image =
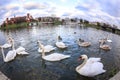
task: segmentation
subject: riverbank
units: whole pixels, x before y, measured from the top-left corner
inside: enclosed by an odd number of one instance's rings
[[[116,75],[109,79],[110,80],[120,80],[120,70]]]
[[[12,29],[16,28],[27,27],[28,25],[28,23],[24,22],[25,23],[13,24],[5,26],[1,26],[0,29]]]
[[[6,76],[5,76],[0,70],[0,80],[11,80]]]
[[[102,30],[110,32],[117,34],[119,34],[120,36],[120,29],[113,27],[99,26],[101,25],[97,26],[99,25],[89,24],[81,24],[87,27],[91,27]]]

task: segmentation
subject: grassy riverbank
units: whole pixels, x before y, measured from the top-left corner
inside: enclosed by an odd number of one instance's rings
[[[1,27],[0,28],[1,29],[13,29],[18,28],[27,27],[28,25],[28,23],[24,22],[25,23],[13,24]]]

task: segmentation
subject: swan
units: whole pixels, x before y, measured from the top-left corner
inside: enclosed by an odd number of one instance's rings
[[[16,54],[21,55],[23,55],[30,54],[26,52],[24,47],[20,46],[16,49],[15,48]],[[14,47],[14,39],[12,39],[11,37],[10,41],[11,39],[11,43],[13,43],[12,47],[13,45]]]
[[[107,42],[112,42],[112,40],[108,39],[107,38]]]
[[[109,40],[110,35],[110,33],[107,37],[107,42],[111,42],[110,43],[113,41],[110,39]]]
[[[110,50],[111,48],[109,45],[105,44],[103,43],[105,42],[101,42],[100,44],[100,48],[104,50]]]
[[[8,48],[12,46],[11,43],[11,39],[13,38],[9,37],[7,41],[8,42],[1,46],[4,48]]]
[[[67,47],[62,41],[59,41],[59,37],[58,35],[57,42],[55,43],[58,48],[62,48],[63,49]]]
[[[14,47],[14,42],[12,41],[11,40],[12,44],[12,50],[9,51],[6,55],[6,56],[5,58],[4,50],[2,46],[0,46],[3,57],[4,62],[8,62],[13,60],[14,58],[15,60],[16,55],[16,51]]]
[[[107,38],[103,38],[105,39],[101,39],[100,38],[99,43],[105,43],[107,40]]]
[[[44,49],[45,52],[50,52],[56,49],[56,48],[50,45],[48,45],[44,46],[45,51]],[[38,43],[39,47],[38,52],[42,52],[42,46],[43,46],[39,40],[38,39]]]
[[[107,37],[99,40],[100,44],[101,42],[103,43],[107,42],[106,41],[111,43],[113,41],[110,39],[108,39],[110,35],[107,36]]]
[[[16,49],[16,53],[19,55],[26,55],[30,53],[26,52],[24,47],[20,46]]]
[[[113,41],[111,40],[106,38],[105,39],[101,39],[99,40],[100,44],[101,42],[105,43],[106,41],[111,43]]]
[[[58,53],[54,53],[47,55],[45,55],[44,48],[44,46],[42,46],[42,57],[44,60],[51,61],[59,61],[63,59],[69,58],[70,56],[71,55],[66,55]]]
[[[91,45],[91,43],[89,42],[84,42],[84,40],[80,39],[78,41],[78,45],[83,47],[87,47]]]
[[[88,59],[87,55],[81,55],[80,59],[84,59],[84,62],[80,65],[76,67],[76,72],[77,72],[82,75],[84,76],[93,77],[95,76],[103,73],[107,71],[103,69],[103,65],[100,61],[101,58],[90,58]]]

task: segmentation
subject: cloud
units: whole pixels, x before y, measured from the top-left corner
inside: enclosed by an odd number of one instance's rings
[[[1,0],[0,3],[1,7],[2,6],[9,4],[13,1],[15,0]]]
[[[95,9],[101,10],[107,13],[112,16],[116,17],[120,17],[120,9],[119,11],[120,8],[119,3],[120,5],[120,1],[118,0],[109,0],[111,1],[105,0],[83,0],[85,1],[81,0],[83,1],[79,1],[78,6],[77,4],[76,9],[80,10],[84,10]]]
[[[8,11],[4,8],[0,8],[0,15],[3,16],[3,14],[4,14]]]
[[[11,10],[16,11],[14,10],[19,10],[20,6],[19,8],[18,4],[11,4],[5,7],[6,10]]]
[[[120,0],[88,0],[74,0],[70,1],[66,0],[61,0],[57,1],[53,0],[49,1],[49,0],[17,0],[1,0],[0,3],[0,17],[1,19],[5,19],[7,17],[13,17],[14,15],[18,16],[22,16],[27,14],[28,13],[36,17],[43,16],[49,16],[53,14],[54,14],[59,17],[71,17],[69,18],[76,17],[86,19],[92,21],[101,21],[113,24],[114,23],[118,25],[119,23],[120,25]],[[66,1],[67,3],[65,6]]]
[[[51,13],[55,13],[56,11],[56,7],[51,7],[50,9],[49,7],[46,11],[46,12]]]
[[[83,1],[79,0],[77,6],[76,4],[75,9],[80,10],[78,11],[82,11],[86,14],[84,15],[87,16],[88,20],[95,21],[100,21],[105,22],[111,24],[116,24],[116,25],[120,24],[120,23],[117,18],[120,17],[120,9],[119,11],[120,8],[119,3],[120,5],[120,1],[118,0],[109,0],[111,1],[105,0],[81,0]]]
[[[43,9],[47,8],[47,5],[41,3],[29,2],[24,4],[24,8],[28,10],[37,9]]]
[[[61,2],[66,2],[68,0],[61,0]]]

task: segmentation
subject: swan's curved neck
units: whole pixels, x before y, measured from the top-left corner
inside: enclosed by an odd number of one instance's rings
[[[78,40],[78,43],[82,43],[82,42]]]
[[[59,42],[59,37],[57,37],[57,42]]]
[[[105,43],[103,42],[104,41],[100,42],[100,46],[101,46]]]
[[[12,47],[13,51],[14,49],[15,51],[14,40],[11,40]]]
[[[38,43],[40,48],[42,49],[42,45],[39,41]]]
[[[77,68],[78,70],[82,68],[86,63],[88,59],[89,58],[85,58],[83,63]]]
[[[42,50],[42,57],[45,56],[44,46],[39,42],[41,41],[38,41],[39,46]]]
[[[11,42],[8,38],[7,42],[10,44],[11,44]]]
[[[42,57],[46,56],[45,55],[45,52],[43,46],[42,48]]]
[[[3,60],[5,60],[5,56],[3,48],[1,48],[1,51],[3,56]]]

